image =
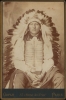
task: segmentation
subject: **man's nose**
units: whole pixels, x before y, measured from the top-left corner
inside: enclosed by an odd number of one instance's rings
[[[33,28],[36,28],[36,26],[37,25],[33,24]]]

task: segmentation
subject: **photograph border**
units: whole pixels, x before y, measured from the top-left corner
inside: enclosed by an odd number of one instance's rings
[[[0,74],[1,72],[0,77],[0,81],[1,79],[0,84],[0,98],[3,100],[13,100],[11,99],[16,100],[16,99],[20,100],[24,100],[22,99],[27,100],[47,100],[52,99],[52,100],[56,99],[57,100],[61,100],[59,99],[64,100],[66,97],[66,84],[65,87],[65,98],[2,98],[2,63],[3,63],[2,59],[2,55],[3,51],[2,52],[3,49],[2,40],[3,28],[2,30],[3,24],[3,12],[2,7],[3,7],[2,3],[5,2],[7,2],[3,0],[3,1],[0,2],[0,9],[1,7],[0,12],[0,46],[1,44],[0,53],[1,51],[0,58],[0,65],[1,63],[0,70]],[[66,18],[65,20],[66,16],[66,4],[65,0],[53,0],[55,1],[49,0],[40,0],[42,1],[38,0],[37,1],[35,0],[18,0],[20,1],[16,0],[13,0],[13,3],[14,2],[18,2],[16,1],[21,2],[19,1],[24,2],[34,2],[32,1],[37,2],[64,2],[64,68],[65,72],[64,73],[66,78],[66,67],[65,68],[66,64],[66,60],[65,62],[66,56],[66,44],[65,46],[66,39],[65,41],[66,37],[66,33],[65,35],[66,31],[65,27],[66,25]],[[65,80],[65,85],[66,83],[66,79]],[[8,2],[12,1],[12,0],[11,0]]]

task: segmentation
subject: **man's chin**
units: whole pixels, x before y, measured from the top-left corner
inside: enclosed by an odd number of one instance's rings
[[[36,36],[38,34],[36,32],[32,32],[31,34],[32,36]]]

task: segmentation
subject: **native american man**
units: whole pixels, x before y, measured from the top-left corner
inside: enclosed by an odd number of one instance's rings
[[[34,9],[27,11],[27,12],[17,20],[19,21],[15,23],[17,24],[13,26],[14,28],[9,30],[8,33],[11,36],[5,40],[7,40],[6,43],[8,44],[7,49],[8,56],[6,55],[7,58],[5,64],[4,63],[5,67],[7,64],[9,71],[12,70],[12,71],[11,75],[9,74],[6,75],[10,75],[10,77],[8,83],[5,88],[14,88],[12,89],[19,88],[51,88],[58,89],[64,88],[64,77],[60,72],[57,66],[58,65],[59,49],[58,50],[59,44],[56,42],[58,39],[59,34],[57,33],[56,28],[52,25],[54,25],[52,22],[51,17],[47,16],[43,11],[36,11]],[[8,40],[9,38],[9,42],[7,42]],[[7,80],[7,79],[8,78],[4,79]],[[15,68],[12,68],[13,67]]]

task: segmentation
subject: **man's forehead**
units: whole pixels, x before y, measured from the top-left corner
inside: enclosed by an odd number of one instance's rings
[[[29,25],[32,24],[39,24],[40,26],[40,23],[36,21],[33,21],[29,23]]]

